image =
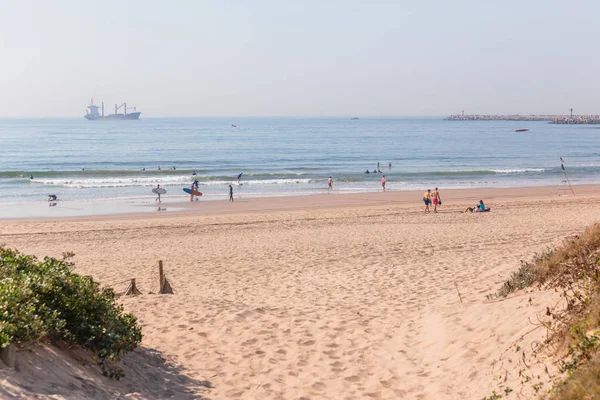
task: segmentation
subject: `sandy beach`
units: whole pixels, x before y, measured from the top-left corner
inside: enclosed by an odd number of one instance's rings
[[[528,319],[543,311],[554,293],[539,292],[495,302],[485,300],[525,260],[600,219],[600,186],[576,186],[577,197],[557,197],[555,187],[440,191],[443,201],[439,214],[423,214],[422,192],[393,192],[352,195],[328,195],[193,203],[181,206],[187,210],[162,212],[113,216],[34,220],[3,220],[0,226],[0,243],[42,257],[74,251],[75,270],[121,292],[133,277],[144,295],[122,298],[126,310],[137,314],[143,327],[143,348],[125,359],[126,379],[118,384],[97,375],[85,384],[74,378],[76,367],[62,368],[51,385],[33,366],[36,358],[23,356],[23,372],[13,371],[0,380],[9,392],[27,397],[35,393],[62,398],[108,398],[116,395],[137,398],[282,399],[480,399],[498,389],[498,375],[504,376],[502,384],[521,391],[516,363],[497,361],[515,341],[532,328]],[[157,295],[157,260],[162,260],[175,295]],[[483,199],[492,209],[491,213],[465,214],[459,212]],[[523,348],[543,338],[544,331],[530,333],[523,341]],[[152,358],[141,350],[151,349],[161,355]],[[532,392],[524,388],[520,398],[533,398]],[[168,372],[158,359],[173,366]]]

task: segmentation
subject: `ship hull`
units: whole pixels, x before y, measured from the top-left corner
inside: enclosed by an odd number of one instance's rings
[[[138,120],[141,112],[136,112],[128,114],[113,114],[105,116],[97,116],[89,114],[84,116],[87,120],[94,121],[109,121],[132,120]]]

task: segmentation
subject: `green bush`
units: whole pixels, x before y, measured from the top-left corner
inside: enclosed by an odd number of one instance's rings
[[[122,371],[117,365],[120,355],[136,348],[142,337],[141,329],[137,324],[136,317],[131,314],[125,314],[122,306],[116,303],[116,295],[111,288],[102,288],[90,277],[82,276],[72,273],[70,269],[72,265],[66,258],[62,260],[47,257],[40,261],[34,257],[23,255],[12,249],[0,247],[0,347],[4,347],[11,343],[21,343],[34,341],[43,337],[47,337],[52,340],[61,340],[79,345],[94,352],[104,374],[117,379],[122,376]]]

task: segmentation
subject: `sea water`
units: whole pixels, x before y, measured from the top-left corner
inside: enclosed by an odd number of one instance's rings
[[[356,120],[344,118],[143,118],[138,121],[89,121],[82,119],[0,119],[0,206],[46,203],[48,194],[56,194],[61,201],[94,202],[116,200],[145,203],[155,201],[151,189],[159,184],[167,190],[166,199],[186,201],[190,198],[182,190],[198,179],[203,201],[228,198],[228,184],[233,184],[236,196],[255,197],[305,195],[327,192],[327,177],[332,176],[335,193],[375,192],[380,189],[381,175],[386,174],[388,190],[424,190],[428,188],[468,188],[558,185],[562,180],[561,156],[572,184],[600,183],[600,127],[584,125],[553,125],[543,122],[478,121],[446,121],[441,118],[363,118]],[[240,185],[236,184],[238,173],[243,173]],[[528,128],[529,132],[514,132],[520,128]],[[380,172],[373,173],[378,164]]]

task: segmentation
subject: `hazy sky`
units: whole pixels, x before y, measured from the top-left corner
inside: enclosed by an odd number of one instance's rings
[[[142,111],[142,117],[181,116],[413,116],[464,113],[567,113],[572,106],[576,113],[600,113],[600,54],[598,50],[600,1],[426,1],[279,0],[213,1],[164,1],[0,0],[0,116],[82,116],[90,98],[111,106],[124,101]]]

